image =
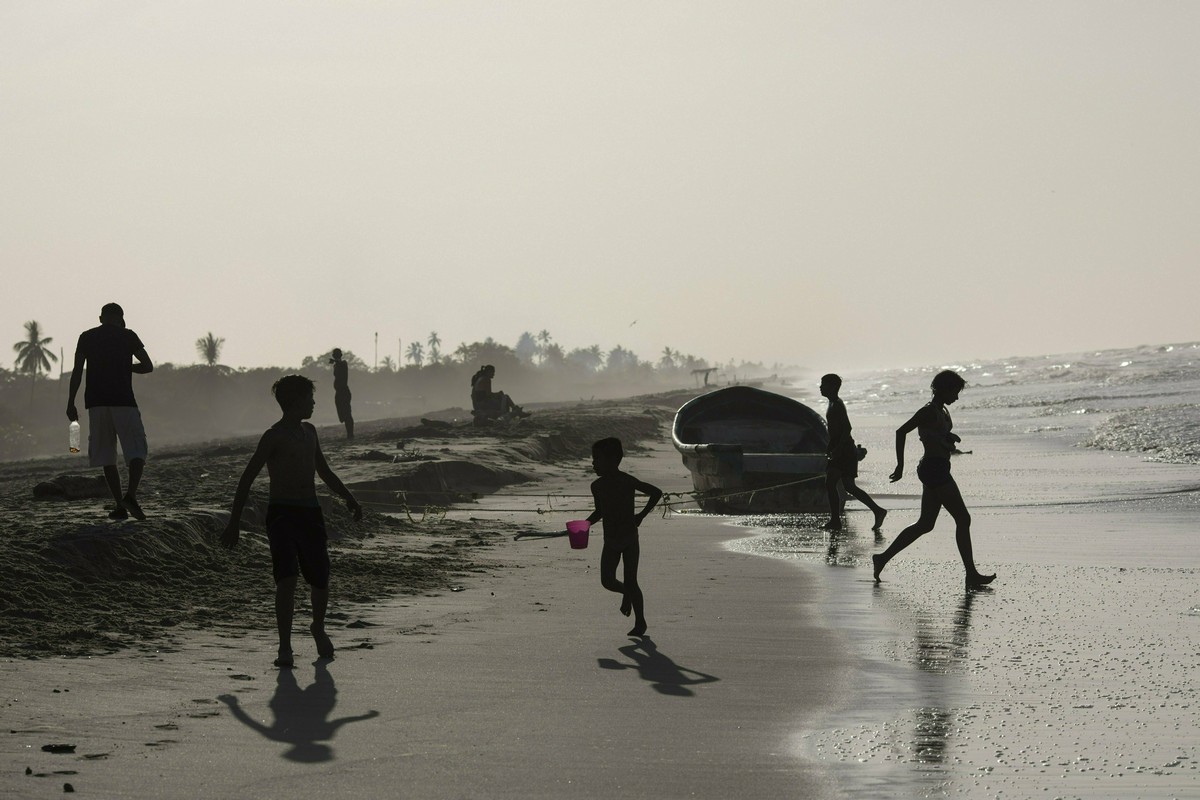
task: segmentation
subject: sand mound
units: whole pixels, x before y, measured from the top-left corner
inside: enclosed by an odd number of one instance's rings
[[[101,477],[68,473],[80,463],[66,458],[0,466],[0,511],[8,522],[0,544],[0,568],[8,578],[0,584],[0,656],[78,655],[136,646],[158,651],[169,646],[173,631],[190,627],[270,630],[273,625],[270,561],[263,531],[266,482],[257,483],[242,520],[242,542],[231,552],[218,544],[237,482],[254,445],[247,438],[206,447],[166,451],[150,459],[139,496],[148,520],[111,522],[106,515],[107,490]],[[367,503],[378,497],[381,510],[458,502],[536,478],[549,462],[587,458],[592,440],[617,435],[633,450],[640,439],[660,435],[666,411],[608,405],[544,412],[510,427],[479,429],[466,425],[399,426],[383,421],[371,424],[353,443],[340,440],[329,429],[321,432],[323,448],[336,473]],[[485,568],[479,552],[514,533],[514,525],[444,520],[423,524],[369,510],[361,523],[354,522],[340,500],[321,494],[331,544],[334,603],[365,602],[400,593],[424,593],[448,587],[463,573]]]
[[[525,482],[531,479],[528,474],[516,470],[493,467],[468,461],[450,461],[422,462],[403,475],[367,481],[355,481],[351,488],[362,503],[403,504],[415,509],[427,506],[442,506],[470,500],[512,484]]]
[[[231,552],[217,543],[228,512],[198,509],[142,522],[104,522],[27,528],[8,539],[0,554],[11,579],[0,585],[0,615],[6,634],[0,645],[0,655],[80,654],[151,642],[160,649],[163,630],[179,626],[269,627],[272,619],[269,554],[261,528],[262,503],[244,517],[242,542]],[[446,586],[459,571],[477,568],[465,546],[478,547],[487,540],[463,538],[473,533],[466,524],[442,523],[436,531],[417,531],[415,526],[371,512],[362,523],[354,523],[343,507],[330,505],[327,510],[336,596],[364,601],[388,594],[424,592]],[[437,540],[450,541],[431,556],[429,546]],[[378,546],[380,538],[392,545],[408,540],[404,546]]]
[[[34,497],[40,499],[61,499],[74,500],[88,498],[106,498],[110,496],[109,490],[103,475],[95,475],[87,476],[75,474],[62,474],[34,486],[32,492]]]

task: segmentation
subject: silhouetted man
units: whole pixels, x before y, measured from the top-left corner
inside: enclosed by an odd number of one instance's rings
[[[113,519],[125,519],[131,514],[139,520],[146,518],[135,497],[148,452],[145,430],[132,388],[132,373],[147,374],[153,371],[153,366],[141,341],[135,332],[126,328],[122,307],[114,302],[102,306],[99,326],[83,332],[78,340],[69,388],[69,397],[66,412],[71,421],[79,420],[75,400],[86,365],[87,375],[84,402],[89,414],[89,461],[91,466],[101,466],[115,505],[108,516]],[[123,495],[117,463],[117,440],[128,468],[129,488]]]
[[[354,439],[354,423],[351,410],[351,393],[348,386],[348,362],[342,359],[343,352],[338,348],[334,348],[331,352],[334,376],[335,405],[339,421],[345,425],[347,439]]]

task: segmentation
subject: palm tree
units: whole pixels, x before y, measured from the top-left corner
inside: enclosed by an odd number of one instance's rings
[[[196,340],[195,346],[198,353],[208,366],[212,367],[217,364],[219,359],[221,350],[225,341],[224,337],[215,337],[210,330],[207,335]]]
[[[514,350],[517,356],[521,361],[532,364],[539,351],[539,346],[533,334],[527,331],[521,333],[515,346]]]
[[[418,367],[420,367],[424,359],[424,353],[422,343],[415,341],[409,345],[406,355],[407,359]]]
[[[44,371],[49,373],[52,361],[57,362],[58,358],[47,346],[53,342],[52,337],[42,338],[42,333],[38,321],[27,321],[24,325],[27,334],[25,339],[14,344],[13,349],[18,354],[15,363],[18,372],[31,374],[31,407],[33,402],[33,393],[38,375]]]
[[[560,366],[565,363],[566,355],[562,347],[556,343],[552,343],[544,349],[542,359],[542,365],[556,366]]]
[[[567,356],[567,360],[572,363],[578,365],[591,372],[595,372],[601,368],[604,362],[604,357],[599,345],[594,345],[587,348],[577,348],[571,351]]]
[[[670,369],[675,367],[675,360],[678,355],[678,353],[668,346],[669,347],[664,347],[663,353],[659,363],[660,369]]]
[[[541,361],[545,362],[545,353],[552,337],[546,329],[542,329],[536,336],[537,341],[539,345],[539,352],[542,354]]]
[[[635,353],[618,344],[607,354],[605,369],[609,371],[621,371],[635,368],[639,365],[639,360]]]
[[[379,371],[386,372],[391,372],[395,371],[396,367],[395,361],[387,354],[382,360],[379,367]]]
[[[429,346],[431,363],[436,363],[440,361],[440,347],[441,341],[436,331],[434,331],[429,334],[427,341]]]

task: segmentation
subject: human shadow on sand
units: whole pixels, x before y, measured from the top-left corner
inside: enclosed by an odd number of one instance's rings
[[[236,697],[222,694],[218,699],[228,705],[232,715],[245,725],[268,739],[290,745],[291,749],[282,754],[285,759],[302,763],[317,763],[333,760],[333,748],[325,743],[332,740],[339,728],[348,723],[370,719],[379,715],[378,711],[373,710],[361,715],[332,720],[328,719],[337,702],[337,690],[325,659],[316,661],[313,683],[302,690],[295,677],[297,670],[284,668],[279,671],[276,691],[269,704],[274,716],[274,724],[267,726],[252,718],[241,708]]]
[[[652,687],[661,694],[683,697],[692,697],[695,693],[688,686],[715,682],[721,679],[714,676],[680,666],[667,656],[661,653],[649,636],[642,636],[635,642],[617,649],[631,660],[632,664],[608,658],[598,658],[598,664],[601,668],[613,670],[632,669],[637,670],[640,678],[651,683]]]

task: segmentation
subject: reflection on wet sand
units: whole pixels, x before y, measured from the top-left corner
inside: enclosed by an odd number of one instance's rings
[[[953,761],[954,737],[969,729],[970,720],[964,718],[963,676],[972,660],[969,636],[973,609],[981,596],[991,595],[990,588],[968,592],[955,588],[950,595],[900,582],[871,583],[866,604],[853,601],[863,595],[841,594],[831,607],[833,624],[850,631],[866,630],[872,647],[885,646],[886,661],[912,664],[920,678],[896,684],[873,670],[869,682],[858,686],[866,698],[865,707],[891,707],[903,714],[884,723],[869,715],[834,719],[835,738],[824,746],[847,762],[859,765],[859,779],[864,759],[886,753],[885,760],[915,766],[917,781],[942,780]],[[738,522],[770,530],[768,535],[740,542],[741,548],[835,566],[842,591],[861,584],[855,575],[887,535],[873,534],[858,516],[850,515],[843,531],[824,531],[814,514],[748,518]],[[894,775],[873,773],[865,782],[899,791]],[[870,582],[869,575],[863,575],[861,583]]]
[[[738,518],[737,524],[771,531],[771,536],[758,542],[764,553],[775,555],[806,555],[817,556],[830,566],[856,568],[870,562],[870,556],[883,540],[883,533],[873,533],[866,527],[869,523],[859,517],[847,517],[841,530],[832,531],[823,528],[821,516],[810,514],[768,515]],[[757,550],[752,545],[746,549]]]
[[[950,621],[928,611],[919,611],[916,616],[914,663],[919,670],[928,673],[947,675],[958,672],[968,657],[969,633],[972,606],[978,594],[990,592],[990,588],[965,591]],[[958,724],[954,711],[955,705],[947,695],[945,681],[923,683],[927,688],[930,702],[915,710],[914,732],[911,741],[912,754],[916,761],[923,764],[941,764],[945,759],[950,736]]]

